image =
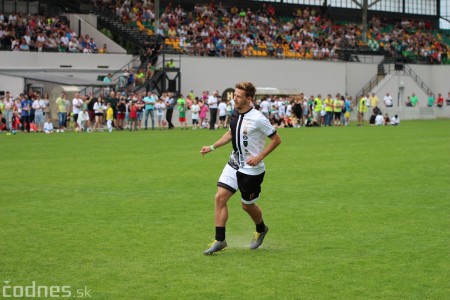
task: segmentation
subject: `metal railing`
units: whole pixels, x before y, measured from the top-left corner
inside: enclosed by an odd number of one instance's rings
[[[361,90],[360,89],[356,95],[357,98],[362,95],[366,95],[368,93],[374,88],[385,78],[386,74],[390,74],[394,72],[398,73],[402,72],[412,78],[417,84],[427,95],[431,94],[434,98],[435,95],[432,91],[419,76],[418,74],[414,72],[412,68],[406,64],[402,65],[404,69],[400,70],[396,70],[395,64],[382,64],[384,70],[383,74],[377,73]],[[387,65],[387,70],[386,68]]]
[[[413,71],[412,68],[407,65],[404,65],[404,70],[419,86],[427,95],[431,94],[433,97],[435,96],[431,89],[430,89],[418,75],[418,74]]]
[[[385,78],[386,74],[390,74],[392,65],[390,64],[380,64],[383,68],[383,72],[381,75],[379,72],[373,77],[370,80],[362,89],[358,91],[356,95],[356,99],[358,99],[358,97],[362,95],[366,95],[368,93],[375,87],[379,84],[379,82]],[[387,65],[387,72],[386,69],[386,65]]]
[[[118,70],[112,74],[112,85],[110,86],[114,86],[114,90],[118,91],[124,88],[121,84],[120,79],[121,75],[118,76],[118,74],[127,72],[133,65],[136,61],[140,60],[140,56],[138,56],[134,58],[129,62],[123,66]],[[88,86],[81,90],[80,93],[82,95],[87,95],[90,88],[91,92],[96,98],[101,92],[104,97],[105,95],[105,90],[108,88],[106,87],[97,88],[93,86]]]

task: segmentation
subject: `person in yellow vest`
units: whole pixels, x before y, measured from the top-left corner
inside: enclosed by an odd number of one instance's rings
[[[336,126],[340,126],[341,124],[341,116],[343,104],[343,102],[339,93],[335,95],[337,96],[333,102],[334,120],[334,125]]]
[[[195,99],[195,94],[193,90],[190,90],[189,94],[187,95],[190,96],[191,99]]]
[[[331,126],[331,125],[333,118],[333,102],[332,95],[330,94],[328,94],[326,99],[324,101],[326,114],[325,117],[325,126]]]
[[[366,104],[367,98],[365,98],[362,94],[360,97],[358,108],[358,126],[363,126],[364,120],[364,114],[367,110],[367,108]]]
[[[317,124],[321,124],[320,120],[321,118],[320,113],[322,109],[322,103],[321,94],[317,94],[319,95],[314,99],[314,105],[313,116],[317,123]]]
[[[114,114],[113,110],[111,106],[111,103],[108,102],[107,105],[106,115],[107,125],[108,130],[111,134],[113,128],[112,125],[114,118]]]
[[[175,68],[175,64],[173,60],[174,59],[171,59],[167,62],[166,67],[169,68]]]

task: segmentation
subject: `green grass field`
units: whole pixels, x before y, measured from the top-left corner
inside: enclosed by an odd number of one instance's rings
[[[204,256],[203,252],[214,236],[213,210],[217,179],[227,159],[231,146],[223,147],[204,157],[198,153],[202,145],[209,145],[220,137],[223,131],[196,130],[163,132],[159,131],[85,133],[0,135],[1,158],[0,235],[0,280],[3,296],[9,295],[35,282],[36,286],[70,286],[71,296],[86,288],[93,299],[419,299],[450,299],[450,120],[405,121],[398,127],[368,127],[279,129],[283,144],[266,159],[267,170],[260,201],[265,221],[271,229],[262,247],[255,251],[248,250],[255,226],[242,210],[238,194],[229,201],[230,216],[227,226],[228,250],[212,256]]]

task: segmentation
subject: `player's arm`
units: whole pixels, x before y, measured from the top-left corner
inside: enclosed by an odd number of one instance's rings
[[[274,135],[270,137],[270,142],[268,143],[260,154],[254,157],[250,157],[247,161],[246,163],[251,166],[256,166],[267,156],[276,148],[281,144],[281,139],[277,132]]]
[[[231,131],[227,131],[220,139],[213,144],[209,146],[203,146],[200,152],[203,156],[204,155],[212,151],[217,148],[222,146],[225,145],[230,142],[232,138]]]

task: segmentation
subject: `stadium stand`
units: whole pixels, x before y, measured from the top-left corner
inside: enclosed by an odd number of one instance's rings
[[[441,32],[433,29],[430,21],[408,19],[404,18],[393,23],[381,20],[379,15],[370,19],[367,40],[361,34],[361,26],[354,22],[344,22],[332,21],[326,9],[311,7],[300,7],[291,15],[278,15],[272,6],[263,3],[258,6],[247,7],[226,6],[213,1],[203,4],[195,4],[192,10],[186,10],[180,5],[173,5],[169,2],[160,15],[160,26],[155,28],[153,20],[154,15],[152,3],[144,5],[137,0],[133,5],[128,1],[117,1],[113,9],[115,16],[125,24],[140,31],[146,31],[149,36],[155,35],[163,38],[166,49],[183,54],[205,56],[226,56],[267,57],[322,60],[350,60],[358,54],[382,54],[406,62],[438,64],[447,62],[449,47]]]
[[[373,14],[368,25],[367,39],[362,34],[362,28],[351,13],[340,13],[344,18],[335,17],[340,9],[325,7],[283,4],[285,5],[270,4],[253,1],[225,1],[221,2],[211,1],[206,2],[178,1],[176,5],[169,1],[161,1],[161,10],[159,26],[155,24],[155,8],[152,1],[127,1],[81,0],[75,1],[64,0],[53,3],[68,11],[76,11],[90,5],[89,12],[95,12],[99,19],[99,26],[108,29],[126,43],[125,47],[129,53],[141,55],[147,47],[159,38],[163,40],[165,50],[186,55],[236,57],[276,58],[357,61],[360,54],[380,54],[389,59],[410,63],[449,64],[449,33],[432,27],[436,25],[428,19],[410,19],[397,15],[388,20],[383,16]],[[70,32],[62,32],[70,28],[64,19],[48,18],[41,16],[22,16],[18,14],[18,18],[25,18],[34,28],[31,32],[31,46],[21,49],[25,51],[67,51],[71,37]],[[0,46],[4,51],[17,44],[16,50],[20,50],[23,28],[11,28],[9,21],[2,24],[0,30]],[[96,53],[95,46],[78,36],[70,50],[79,52]],[[65,46],[59,43],[62,34],[68,36],[69,40]],[[51,25],[51,31],[41,28]],[[44,31],[43,35],[38,35],[40,29]],[[58,28],[59,32],[55,33],[54,27]]]
[[[76,32],[71,28],[67,19],[63,16],[51,16],[47,17],[42,15],[28,15],[20,13],[12,13],[8,15],[4,14],[0,14],[0,46],[2,50],[21,51],[58,52],[85,53],[101,53],[105,52],[105,46],[99,48],[94,39],[87,34],[79,37]]]

